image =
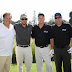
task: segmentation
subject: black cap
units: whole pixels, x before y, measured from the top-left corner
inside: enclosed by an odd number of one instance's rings
[[[43,13],[39,13],[38,16],[38,17],[42,15],[43,16],[45,15]]]
[[[58,16],[62,17],[61,13],[55,13],[55,17]]]

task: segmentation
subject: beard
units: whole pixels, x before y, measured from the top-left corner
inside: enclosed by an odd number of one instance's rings
[[[23,25],[26,25],[28,23],[23,23]]]

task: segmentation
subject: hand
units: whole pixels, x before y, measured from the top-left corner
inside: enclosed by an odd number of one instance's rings
[[[69,54],[72,53],[72,47],[68,50],[67,50]]]
[[[52,50],[49,52],[49,54],[51,57],[51,59],[54,55],[54,49],[50,49]]]

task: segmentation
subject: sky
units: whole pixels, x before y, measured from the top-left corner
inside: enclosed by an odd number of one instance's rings
[[[64,20],[69,21],[69,14],[72,10],[72,1],[70,0],[1,0],[0,3],[0,16],[1,16],[6,12],[10,12],[12,15],[12,20],[15,21],[19,20],[20,19],[20,15],[26,13],[28,17],[28,20],[31,21],[33,17],[33,12],[35,9],[36,13],[36,18],[39,12],[44,13],[45,17],[45,21],[47,21],[47,22],[53,17],[56,12],[60,12],[61,13]]]

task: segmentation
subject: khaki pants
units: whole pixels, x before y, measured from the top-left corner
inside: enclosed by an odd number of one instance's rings
[[[36,63],[37,68],[37,72],[43,72],[43,59],[45,61],[46,67],[46,72],[54,72],[52,70],[51,61],[51,57],[49,55],[50,50],[49,47],[39,48],[41,47],[36,47],[35,50]]]
[[[26,69],[26,72],[31,72],[32,62],[32,50],[30,46],[25,48],[23,47],[16,46],[16,53],[17,65],[17,72],[23,72],[23,61],[24,61]]]
[[[10,70],[11,60],[11,56],[0,56],[0,72],[9,72]]]

